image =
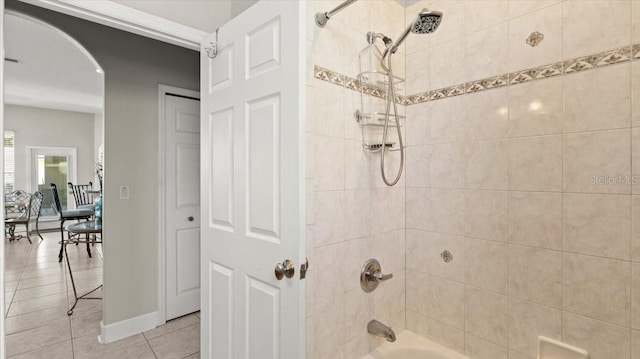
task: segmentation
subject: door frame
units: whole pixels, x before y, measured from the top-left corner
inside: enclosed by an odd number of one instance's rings
[[[200,42],[207,36],[205,32],[168,20],[109,1],[55,0],[38,0],[27,2],[30,4],[68,15],[158,40],[200,52]],[[3,28],[4,24],[5,4],[4,0],[0,0],[0,55],[4,56],[4,33]],[[5,325],[4,314],[0,318],[0,358],[5,358]],[[0,278],[4,278],[5,272],[5,265],[4,260],[5,246],[4,241],[0,241]],[[0,313],[5,313],[4,281],[0,279]],[[0,133],[4,128],[4,102],[0,109]],[[4,63],[0,61],[0,79],[4,79]],[[4,86],[0,82],[0,98],[3,98]],[[101,333],[100,337],[105,338],[104,328],[101,324]],[[3,166],[3,157],[0,155],[0,167]],[[4,185],[3,175],[0,184]]]
[[[166,271],[166,250],[167,235],[165,229],[164,217],[166,208],[166,197],[165,193],[166,189],[166,163],[165,138],[167,129],[165,118],[165,96],[170,95],[175,95],[192,98],[200,100],[200,92],[198,91],[160,84],[158,92],[159,99],[158,120],[159,127],[158,136],[158,153],[160,153],[158,167],[158,181],[159,185],[158,190],[158,231],[159,235],[158,258],[159,279],[158,286],[158,302],[159,306],[158,311],[158,325],[166,324],[166,280],[167,276]]]

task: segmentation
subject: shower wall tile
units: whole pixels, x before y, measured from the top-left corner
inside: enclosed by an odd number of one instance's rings
[[[631,281],[630,274],[630,262],[602,258],[575,254],[565,253],[563,260],[563,310],[624,326],[630,327],[630,285]]]
[[[480,338],[502,346],[506,346],[508,341],[508,311],[509,309],[507,296],[467,286],[466,289],[466,317],[465,328],[466,332]]]
[[[316,192],[314,200],[314,215],[315,219],[314,230],[314,240],[316,248],[344,241],[345,228],[346,224],[345,217],[345,194],[341,191],[324,191],[320,192]]]
[[[348,359],[343,357],[341,347],[343,339],[344,320],[344,298],[342,297],[334,297],[328,300],[318,301],[313,318],[313,351],[314,358],[321,359],[339,358],[344,359]]]
[[[404,47],[406,54],[412,54],[418,51],[428,48],[430,44],[430,40],[431,36],[409,36],[405,41]],[[405,15],[403,21],[403,25],[408,26],[412,22],[420,11],[424,8],[431,8],[431,0],[419,0],[405,8]]]
[[[469,34],[466,38],[466,58],[464,75],[467,80],[477,80],[502,74],[508,71],[508,47],[503,45],[508,42],[509,28],[507,22]]]
[[[640,358],[640,331],[638,330],[632,330],[631,333],[631,339],[632,343],[631,348],[631,357],[632,359],[636,359]]]
[[[394,331],[401,332],[405,326],[405,313],[404,309],[405,301],[405,274],[404,270],[393,273],[394,278],[379,285],[377,289],[368,295],[371,310],[370,314],[372,319],[374,318],[386,324],[394,329]]]
[[[464,107],[468,109],[466,113],[463,127],[465,131],[464,137],[469,140],[492,139],[507,138],[509,112],[507,92],[507,87],[490,91],[485,91],[468,95],[463,97]],[[460,108],[458,108],[458,112],[462,112]]]
[[[511,19],[525,15],[539,10],[562,2],[564,0],[518,0],[514,1],[509,1],[509,18]]]
[[[630,63],[626,63],[607,67],[594,71],[587,71],[569,75],[563,78],[564,112],[564,132],[573,132],[612,129],[630,127]]]
[[[509,311],[509,349],[522,354],[524,358],[536,358],[538,338],[540,334],[558,340],[562,340],[562,312],[548,307],[512,298],[511,297]]]
[[[600,256],[615,259],[630,260],[630,229],[631,225],[630,210],[630,196],[621,195],[579,194],[565,193],[563,200],[563,214],[564,232],[563,249],[570,252]]]
[[[365,189],[363,190],[348,190],[344,192],[345,200],[345,207],[344,211],[345,219],[345,231],[344,238],[348,240],[357,238],[364,237],[370,234],[371,224],[371,212],[367,209],[370,205],[371,201],[370,194],[371,196],[370,190]]]
[[[458,329],[464,330],[465,326],[465,289],[464,284],[443,279],[433,276],[428,276],[428,282],[429,286],[426,293],[426,313],[429,318]]]
[[[485,28],[505,22],[508,20],[508,16],[509,4],[507,0],[479,0],[477,1],[466,1],[465,16],[466,16],[465,21],[466,33],[469,34]]]
[[[429,134],[430,138],[428,143],[444,143],[463,140],[465,133],[465,125],[466,125],[464,108],[465,100],[463,97],[454,97],[438,101],[430,102],[426,110],[428,114],[428,119],[430,126]]]
[[[429,275],[413,269],[407,269],[406,272],[407,287],[406,298],[407,303],[406,304],[407,314],[411,315],[412,312],[425,316],[427,315],[427,293],[429,289]],[[409,316],[407,319],[407,327],[410,328],[409,321]]]
[[[466,82],[465,67],[465,59],[466,43],[464,37],[446,42],[430,46],[429,70],[430,78],[429,82],[430,90],[440,89],[445,87]],[[433,33],[437,35],[440,31]]]
[[[344,137],[344,121],[343,119],[345,90],[325,81],[315,80],[314,87],[309,88],[309,108],[319,115],[314,115],[316,124],[312,125],[316,134],[333,137]]]
[[[631,147],[632,152],[631,156],[632,162],[632,176],[630,180],[631,185],[633,194],[640,194],[640,128],[632,128],[631,133]]]
[[[468,142],[465,151],[465,188],[478,189],[508,190],[508,140],[491,140],[489,141],[478,141]]]
[[[427,273],[429,272],[426,265],[429,255],[427,251],[428,243],[427,231],[406,228],[406,258],[407,280],[408,285],[413,277],[409,276],[409,271],[418,271],[422,273]]]
[[[427,7],[430,9],[436,9],[444,14],[447,14],[446,21],[443,20],[438,30],[429,36],[430,46],[438,45],[449,41],[463,37],[465,34],[466,23],[465,22],[465,5],[466,1],[456,0],[441,0],[439,1],[434,1]],[[406,14],[408,19],[416,15]]]
[[[345,309],[345,317],[343,318],[344,326],[343,340],[346,343],[364,334],[362,329],[366,327],[369,320],[369,296],[359,287],[345,292],[345,301],[344,305]],[[365,356],[366,352],[360,355]]]
[[[407,146],[422,145],[430,143],[431,117],[431,110],[433,103],[429,102],[427,102],[409,106],[406,110],[406,115],[409,120],[405,122],[406,124],[406,140]]]
[[[368,354],[369,350],[369,337],[368,333],[362,333],[361,327],[357,329],[359,329],[359,334],[353,339],[344,343],[343,348],[344,354],[344,358],[359,358],[363,357]]]
[[[362,142],[362,132],[360,127],[354,116],[355,110],[362,108],[361,98],[360,100],[361,93],[358,91],[344,91],[344,112],[343,116],[344,124],[345,138],[348,139],[360,142]],[[370,98],[372,103],[374,98]],[[382,100],[377,98],[374,100]]]
[[[623,358],[630,358],[631,341],[629,329],[623,327],[566,312],[563,315],[563,341],[571,345],[587,350],[589,353],[589,358],[596,359]]]
[[[366,95],[362,101],[358,83],[355,79],[359,70],[358,55],[366,45],[366,31],[382,32],[394,38],[404,30],[404,8],[394,1],[358,1],[338,16],[333,17],[322,30],[311,21],[307,21],[308,86],[307,91],[307,171],[308,183],[307,220],[312,224],[307,227],[307,254],[312,264],[307,276],[307,352],[310,359],[342,359],[359,358],[385,341],[372,340],[365,327],[368,321],[375,318],[391,326],[399,333],[405,328],[405,281],[405,174],[394,188],[387,187],[380,178],[380,154],[363,153],[362,132],[354,117],[354,110],[380,111],[386,106],[383,98]],[[361,290],[359,282],[361,267],[365,260],[375,255],[380,260],[384,270],[393,271],[394,279],[384,283],[377,289],[375,297]],[[307,18],[312,20],[315,12],[326,11],[340,4],[340,0],[308,2]],[[394,73],[402,78],[405,73],[405,51],[402,47],[393,58]],[[385,159],[388,176],[399,166],[399,155],[393,153]],[[426,110],[415,114],[415,119],[427,119]],[[429,141],[429,132],[417,141]],[[314,66],[327,69],[316,74]],[[405,114],[404,105],[398,107],[399,114]],[[323,77],[343,79],[326,82]],[[399,142],[394,134],[388,140]],[[427,78],[429,66],[423,68]],[[352,10],[358,16],[349,17]]]
[[[465,337],[464,330],[459,329],[440,322],[429,318],[426,323],[427,331],[425,337],[429,338],[449,348],[459,352],[464,352],[464,341]]]
[[[469,334],[465,334],[465,353],[468,357],[478,359],[507,359],[507,351],[506,347],[497,345],[488,341],[481,339]]]
[[[564,135],[563,152],[563,190],[569,192],[610,193],[629,194],[631,189],[628,183],[621,181],[617,178],[629,178],[631,170],[630,165],[631,161],[630,154],[630,129],[617,130],[571,134]]]
[[[631,257],[632,261],[636,262],[640,262],[640,196],[633,195],[635,196],[631,196]]]
[[[343,171],[346,190],[359,189],[364,189],[373,188],[375,181],[373,177],[377,169],[379,172],[379,162],[374,161],[370,154],[364,153],[362,145],[362,141],[344,140],[344,167]]]
[[[502,242],[507,242],[508,226],[508,191],[493,191],[471,190],[464,192],[466,216],[464,222],[464,231],[467,236]]]
[[[438,144],[430,146],[431,159],[429,168],[430,178],[430,182],[433,187],[440,188],[463,188],[465,183],[465,146],[461,143],[446,143],[444,144]]]
[[[471,238],[466,238],[465,242],[466,269],[465,267],[465,282],[469,285],[503,294],[507,294],[508,278],[508,244]]]
[[[383,273],[388,272],[397,272],[402,271],[406,267],[405,258],[405,229],[401,229],[388,232],[375,234],[371,238],[371,257],[378,259],[382,265]],[[349,278],[354,278],[359,279],[357,275]],[[358,281],[354,279],[354,283],[358,283]]]
[[[516,86],[509,87],[508,91],[509,95],[509,135],[512,137],[563,133],[563,115],[562,78],[557,77],[548,79],[544,81],[536,81]]]
[[[430,156],[430,146],[413,146],[411,147],[407,147],[405,155],[407,168],[406,173],[406,181],[407,187],[430,187],[430,174],[429,170]]]
[[[464,216],[466,212],[466,200],[464,191],[449,189],[431,189],[427,191],[429,198],[429,207],[428,211],[429,215],[426,219],[425,229],[436,232],[454,234],[464,234],[466,225]]]
[[[372,234],[381,233],[405,228],[405,218],[404,214],[405,204],[405,189],[401,187],[399,188],[383,188],[371,190],[370,196],[371,226],[370,230]]]
[[[432,221],[431,218],[431,205],[432,197],[430,196],[432,190],[424,188],[416,188],[408,187],[406,190],[406,228],[423,229],[427,229],[431,228]]]
[[[571,0],[563,2],[563,32],[564,58],[568,59],[615,48],[630,44],[631,24],[631,1],[602,0],[596,1]],[[598,28],[598,34],[594,37],[593,24],[599,24],[604,14],[611,19],[617,20],[608,22],[608,26]]]
[[[428,48],[426,49],[419,50],[412,56],[408,56],[406,59],[406,72],[411,75],[406,77],[406,81],[405,90],[407,94],[412,94],[424,91],[426,89],[430,88],[429,83],[429,58],[430,52]]]
[[[562,211],[562,193],[538,192],[518,192],[512,191],[509,195],[509,243],[542,248],[560,250],[562,249],[563,226]]]
[[[560,61],[562,60],[562,4],[556,4],[514,19],[509,22],[509,71],[517,71]],[[535,31],[541,33],[544,37],[542,41],[534,47],[527,44],[526,39]],[[515,3],[511,1],[510,6]]]
[[[561,309],[562,305],[562,252],[515,245],[510,245],[509,250],[509,296],[555,308]]]
[[[324,276],[316,276],[314,286],[316,303],[328,299],[344,294],[345,288],[345,277],[340,275],[344,269],[343,264],[346,258],[345,255],[346,244],[343,242],[321,247],[315,249],[315,264],[324,272],[328,274]]]
[[[314,150],[315,154],[314,159],[314,168],[315,190],[340,190],[344,189],[344,146],[345,140],[341,138],[328,137],[322,136],[315,136],[314,141]]]
[[[436,277],[458,282],[464,283],[465,267],[466,260],[465,257],[465,238],[461,236],[431,232],[408,230],[407,236],[416,237],[421,238],[420,249],[423,254],[420,256],[422,260],[421,265],[428,273]],[[452,254],[453,258],[449,263],[445,262],[440,256],[446,249]],[[411,235],[408,231],[412,231]]]
[[[632,302],[631,306],[632,316],[631,327],[634,329],[640,329],[640,264],[636,263],[631,263],[631,294]]]
[[[509,140],[509,189],[514,190],[539,191],[560,191],[562,187],[562,135],[550,135],[548,136],[543,136],[516,138]]]
[[[634,43],[640,41],[640,4],[636,1],[632,1],[631,6],[632,31],[632,42]]]

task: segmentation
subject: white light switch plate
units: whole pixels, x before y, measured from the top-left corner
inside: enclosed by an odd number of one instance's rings
[[[589,355],[587,351],[567,344],[544,336],[538,336],[538,359],[588,359]]]
[[[129,199],[129,187],[127,186],[120,186],[120,199],[124,199],[125,200]]]

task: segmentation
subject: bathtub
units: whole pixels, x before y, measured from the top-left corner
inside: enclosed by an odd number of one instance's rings
[[[397,336],[396,342],[392,343],[385,343],[361,359],[470,359],[459,353],[445,347],[432,341],[419,336],[409,331],[404,331]]]

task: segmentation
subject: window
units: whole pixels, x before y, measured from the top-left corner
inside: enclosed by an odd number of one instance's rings
[[[14,131],[4,131],[4,174],[4,193],[8,193],[14,191],[15,187],[15,135]]]

